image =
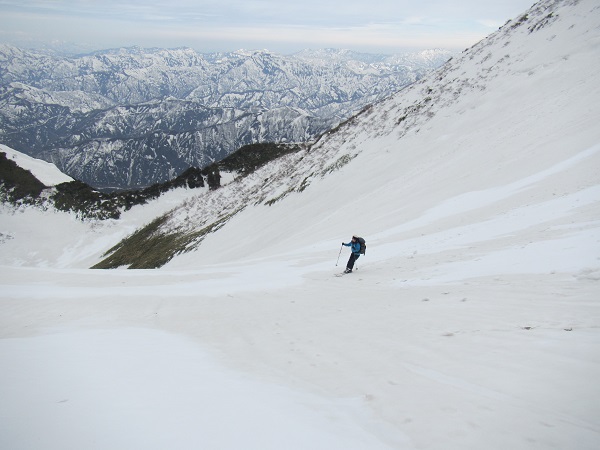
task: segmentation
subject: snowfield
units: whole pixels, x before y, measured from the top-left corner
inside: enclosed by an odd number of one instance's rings
[[[252,191],[234,180],[214,193],[179,190],[125,213],[119,221],[85,223],[56,211],[2,206],[0,216],[0,448],[15,449],[317,449],[492,449],[600,449],[600,246],[600,10],[595,1],[542,1],[430,77],[377,105],[346,128],[320,142],[307,154],[285,156],[277,165],[292,165],[310,185],[271,204],[250,204],[191,252],[177,256],[160,270],[89,270],[113,244],[167,210],[187,228],[201,222],[206,204]],[[341,246],[354,232],[366,237],[368,249],[354,273],[338,277],[349,255]],[[353,158],[324,177],[310,176],[319,160],[325,168],[345,154]],[[285,191],[265,166],[251,179],[274,182],[268,200]]]
[[[12,160],[21,167],[32,172],[45,186],[53,186],[65,182],[73,181],[73,179],[58,170],[55,165],[39,159],[33,158],[20,152],[16,151],[5,145],[0,144],[0,152],[5,153],[8,160]]]

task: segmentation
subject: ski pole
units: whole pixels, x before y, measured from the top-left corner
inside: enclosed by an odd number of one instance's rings
[[[339,260],[341,253],[341,252],[343,248],[343,243],[341,247],[340,246],[340,251],[338,255],[337,261],[336,262],[336,266],[338,266]]]

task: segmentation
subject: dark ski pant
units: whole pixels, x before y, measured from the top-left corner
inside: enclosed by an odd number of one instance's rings
[[[347,269],[352,270],[354,270],[353,269],[355,262],[360,256],[353,253],[351,253],[350,257],[347,263]]]

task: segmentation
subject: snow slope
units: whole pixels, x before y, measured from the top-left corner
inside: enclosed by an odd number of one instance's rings
[[[2,242],[0,312],[0,385],[0,448],[88,448],[403,449],[596,449],[600,444],[600,352],[600,171],[600,82],[600,10],[595,1],[542,1],[430,77],[377,105],[320,142],[308,153],[285,156],[277,165],[292,176],[280,179],[266,166],[241,183],[232,182],[210,196],[186,192],[173,193],[172,228],[199,227],[211,204],[236,209],[236,197],[249,204],[192,251],[156,271],[92,271],[84,269],[128,227],[147,222],[166,207],[154,202],[125,216],[123,224],[94,225],[97,238],[85,242],[91,231],[77,231],[81,253],[57,250],[51,243],[35,257],[24,257],[16,227],[27,222],[35,234],[29,210],[0,215],[0,226],[15,238]],[[338,278],[349,253],[339,245],[356,232],[367,238],[368,249],[354,273]],[[64,219],[39,211],[46,227]]]
[[[0,152],[5,153],[8,159],[12,159],[14,161],[21,167],[28,170],[46,186],[53,186],[65,182],[73,181],[72,178],[58,170],[55,165],[39,159],[33,158],[4,145],[0,144]]]

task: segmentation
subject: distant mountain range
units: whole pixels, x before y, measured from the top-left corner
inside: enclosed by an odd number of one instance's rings
[[[296,143],[309,141],[371,104],[389,96],[440,66],[453,55],[449,51],[435,50],[392,56],[359,53],[332,49],[305,51],[289,56],[262,51],[202,54],[190,49],[152,49],[130,48],[108,50],[80,56],[58,56],[0,44],[0,142],[26,154],[52,162],[68,175],[98,188],[142,187],[169,180],[192,166],[202,168],[222,159],[244,145],[262,142]]]

